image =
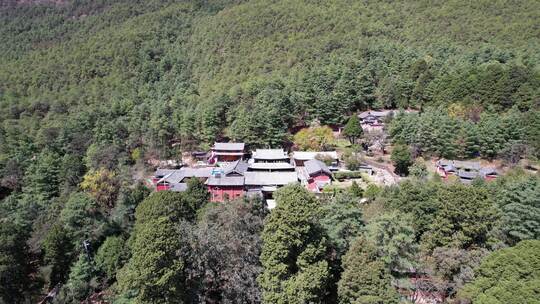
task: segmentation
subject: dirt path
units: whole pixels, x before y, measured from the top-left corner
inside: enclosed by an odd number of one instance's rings
[[[388,165],[383,163],[381,163],[368,159],[363,160],[369,165],[373,167],[375,174],[369,177],[373,179],[373,181],[379,185],[383,185],[387,186],[395,184],[399,182],[400,177],[393,172],[394,169],[392,165]]]

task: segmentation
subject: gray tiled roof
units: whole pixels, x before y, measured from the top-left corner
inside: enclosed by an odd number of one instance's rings
[[[183,173],[183,174],[185,178],[195,177],[202,178],[207,178],[211,176],[211,173],[214,168],[210,167],[204,167],[202,168],[183,168],[179,170]]]
[[[480,170],[481,166],[480,167],[480,162],[474,161],[460,161],[456,160],[452,162],[454,166],[459,169],[470,170]]]
[[[418,113],[418,111],[416,110],[409,109],[405,110],[387,110],[375,111],[371,110],[362,112],[363,113],[358,114],[359,119],[364,119],[369,116],[373,116],[378,118],[385,117],[391,114],[399,114],[399,112],[408,113],[408,114],[413,113]]]
[[[243,151],[245,147],[245,144],[243,143],[224,143],[216,142],[213,147],[213,150],[228,151]]]
[[[212,167],[194,168],[182,167],[184,168],[173,170],[165,170],[161,169],[161,171],[158,169],[155,174],[155,176],[163,176],[159,182],[165,181],[171,183],[177,183],[181,182],[186,178],[190,178],[194,177],[201,178],[209,178],[213,169]],[[158,171],[160,174],[167,173],[163,175],[158,175]]]
[[[479,176],[479,173],[476,171],[469,171],[459,170],[457,174],[460,178],[465,179],[473,179]]]
[[[450,164],[448,165],[443,166],[443,169],[447,172],[454,172],[456,171],[456,167],[455,169],[454,165]]]
[[[487,175],[498,175],[498,171],[496,169],[492,168],[485,167],[485,168],[480,169],[479,174],[484,177]]]
[[[298,182],[298,176],[296,172],[248,172],[250,171],[244,173],[245,181],[245,185],[262,185],[260,186],[269,185],[285,185],[291,183]]]
[[[170,191],[179,192],[183,192],[187,190],[187,184],[185,183],[169,183],[169,189]]]
[[[294,169],[294,166],[288,163],[284,162],[277,162],[275,163],[253,163],[249,164],[249,168],[251,169],[258,170],[290,170]]]
[[[437,161],[437,165],[444,167],[445,166],[453,165],[453,161],[451,160],[441,159]]]
[[[243,186],[244,184],[244,177],[242,176],[235,176],[229,177],[225,176],[221,177],[215,177],[211,176],[206,182],[207,185],[212,186]]]
[[[391,110],[383,110],[381,111],[365,111],[359,114],[358,116],[360,119],[364,119],[369,116],[379,117],[385,117],[394,112]]]
[[[283,149],[256,149],[257,150],[253,153],[253,157],[254,159],[265,160],[280,160],[289,158],[288,156]]]
[[[247,162],[240,160],[238,160],[231,163],[223,169],[225,175],[228,175],[232,173],[236,173],[241,175],[248,170],[248,166]]]
[[[442,167],[447,171],[450,169],[469,170],[477,171],[481,169],[481,167],[480,162],[476,161],[469,161],[449,160],[442,159],[437,162],[437,166],[438,165]]]
[[[309,175],[313,175],[320,172],[325,173],[331,176],[331,172],[325,164],[321,161],[315,159],[313,160],[305,161],[304,166],[306,170]]]
[[[155,173],[154,176],[159,177],[163,177],[167,175],[178,171],[180,169],[164,169],[158,168]]]

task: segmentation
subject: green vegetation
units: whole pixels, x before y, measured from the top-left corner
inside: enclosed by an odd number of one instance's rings
[[[263,245],[260,259],[264,270],[258,278],[263,294],[263,303],[304,303],[308,302],[323,303],[328,290],[331,277],[327,255],[328,248],[327,241],[322,228],[318,222],[318,218],[321,214],[321,209],[315,197],[300,185],[286,186],[275,194],[277,206],[267,218],[262,235]]]
[[[469,299],[476,303],[482,304],[487,303],[539,303],[538,292],[540,285],[540,263],[538,257],[538,253],[540,249],[540,241],[536,240],[532,241],[524,241],[519,243],[514,247],[498,250],[488,255],[477,270],[477,274],[473,282],[465,286],[458,296],[465,299]]]
[[[412,159],[420,155],[453,158],[501,158],[511,166],[523,158],[538,159],[540,151],[540,40],[536,30],[540,7],[535,1],[367,1],[251,0],[185,1],[80,0],[74,1],[12,1],[0,9],[0,262],[0,303],[38,303],[46,293],[58,285],[57,303],[79,303],[91,297],[105,295],[114,303],[327,303],[331,302],[390,303],[398,300],[392,285],[408,280],[408,270],[429,278],[427,286],[452,298],[491,303],[532,302],[527,297],[538,289],[520,289],[537,279],[537,240],[540,234],[539,177],[518,171],[493,182],[467,186],[430,180],[425,167]],[[394,147],[393,159],[400,174],[411,173],[412,179],[391,187],[367,186],[326,192],[318,199],[298,185],[282,188],[276,193],[277,207],[268,217],[259,200],[234,201],[223,205],[210,204],[205,186],[199,179],[189,180],[186,193],[153,192],[140,182],[156,159],[179,159],[182,152],[205,149],[216,140],[245,141],[250,148],[283,146],[314,150],[350,145],[346,139],[335,140],[331,131],[347,123],[344,133],[354,143],[383,144],[383,135],[362,133],[355,115],[360,111],[383,108],[415,108],[420,113],[396,115],[387,125]],[[343,157],[349,170],[358,170],[357,144]],[[361,177],[355,172],[335,174],[337,179]],[[519,290],[524,298],[508,296]]]
[[[402,144],[398,144],[393,147],[391,159],[395,167],[395,173],[402,175],[409,175],[409,168],[413,163],[412,155],[408,146]]]
[[[540,179],[532,176],[525,176],[520,174],[516,174],[498,181],[493,185],[493,189],[497,190],[496,202],[502,213],[502,222],[501,229],[508,238],[507,242],[513,244],[523,240],[534,239],[540,239]]]
[[[538,129],[540,122],[540,116],[538,111],[520,112],[514,109],[501,113],[477,113],[478,109],[472,109],[468,112],[459,114],[452,113],[452,109],[447,110],[440,108],[428,110],[420,114],[401,114],[394,118],[389,128],[389,133],[394,141],[405,143],[414,147],[416,153],[421,155],[442,157],[451,159],[460,158],[466,159],[480,156],[489,160],[499,156],[511,164],[515,164],[522,158],[535,158],[539,156],[538,143],[540,139]]]
[[[389,273],[383,262],[378,259],[376,252],[375,246],[360,237],[355,242],[347,253],[344,258],[343,265],[344,271],[340,280],[338,289],[339,303],[372,303],[376,304],[391,303],[398,303],[398,296],[395,290],[390,286],[391,278]]]
[[[361,126],[360,127],[360,122],[357,116],[353,114],[348,120],[343,130],[343,135],[349,138],[350,142],[355,145],[357,139],[361,137],[363,133],[363,130]]]
[[[29,280],[29,276],[32,270],[29,263],[30,256],[28,247],[26,243],[29,234],[15,224],[8,222],[2,221],[0,227],[0,276],[1,282],[6,282],[0,285],[0,299],[4,300],[11,299],[18,303],[22,303],[26,297],[25,292],[28,288],[27,283]]]
[[[327,126],[312,126],[314,127],[305,128],[301,130],[295,134],[293,139],[294,143],[299,150],[310,151],[325,151],[330,149],[333,145],[335,140],[331,129]]]
[[[150,302],[167,303],[182,303],[185,287],[183,275],[185,266],[185,257],[180,255],[187,246],[179,237],[176,225],[166,217],[159,217],[137,224],[130,247],[132,256],[128,263],[117,275],[120,291],[127,293],[131,291],[135,294],[135,303],[146,303]]]
[[[351,179],[355,179],[362,178],[362,175],[363,173],[359,171],[341,171],[333,173],[335,179],[340,180]]]

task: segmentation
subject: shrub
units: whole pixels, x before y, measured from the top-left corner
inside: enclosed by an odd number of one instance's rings
[[[362,178],[362,172],[358,171],[343,171],[341,172],[335,172],[334,174],[334,178],[341,181],[341,180],[350,179],[355,179]]]

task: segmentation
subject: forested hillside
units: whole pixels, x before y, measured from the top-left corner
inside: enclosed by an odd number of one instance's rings
[[[88,123],[82,134],[74,130],[66,131],[73,136],[93,138],[85,143],[107,145],[114,142],[119,150],[126,151],[139,147],[163,154],[173,141],[188,146],[194,142],[211,143],[216,137],[227,136],[259,145],[274,145],[286,141],[288,128],[317,118],[323,123],[341,123],[345,116],[359,109],[389,107],[417,107],[458,103],[468,106],[481,106],[484,110],[501,111],[516,106],[523,111],[537,108],[539,103],[538,40],[538,4],[532,1],[518,1],[514,3],[483,1],[472,4],[459,1],[435,2],[333,1],[322,3],[314,1],[248,1],[242,4],[231,1],[186,1],[179,3],[163,1],[77,1],[59,6],[22,6],[2,11],[0,29],[3,43],[0,49],[2,60],[0,71],[2,118],[4,132],[17,132],[12,129],[22,128],[27,136],[37,137],[38,131],[61,132],[72,122]]]
[[[352,114],[369,109],[412,108],[420,113],[396,118],[389,127],[391,139],[415,148],[419,155],[466,159],[476,157],[492,160],[499,157],[539,159],[540,148],[540,1],[521,1],[251,0],[71,0],[63,1],[0,1],[0,303],[37,302],[58,285],[57,303],[78,303],[93,296],[115,303],[347,303],[398,303],[396,289],[406,269],[417,268],[438,281],[431,290],[453,299],[474,299],[486,304],[498,292],[511,292],[516,274],[497,284],[492,269],[514,252],[499,248],[516,245],[524,262],[537,265],[533,255],[540,234],[539,177],[518,172],[493,184],[455,185],[424,179],[389,188],[369,188],[364,195],[374,205],[358,207],[362,190],[333,196],[322,203],[309,193],[292,185],[278,194],[279,206],[270,216],[255,202],[238,202],[217,206],[209,204],[205,185],[192,180],[186,193],[153,193],[140,182],[148,160],[178,158],[181,152],[206,150],[215,140],[243,141],[250,147],[289,147],[296,130],[311,125],[343,125]],[[537,271],[520,277],[525,283],[538,282]],[[481,276],[473,281],[475,268],[479,267]],[[81,247],[87,239],[92,247]],[[366,284],[372,289],[357,289]]]

